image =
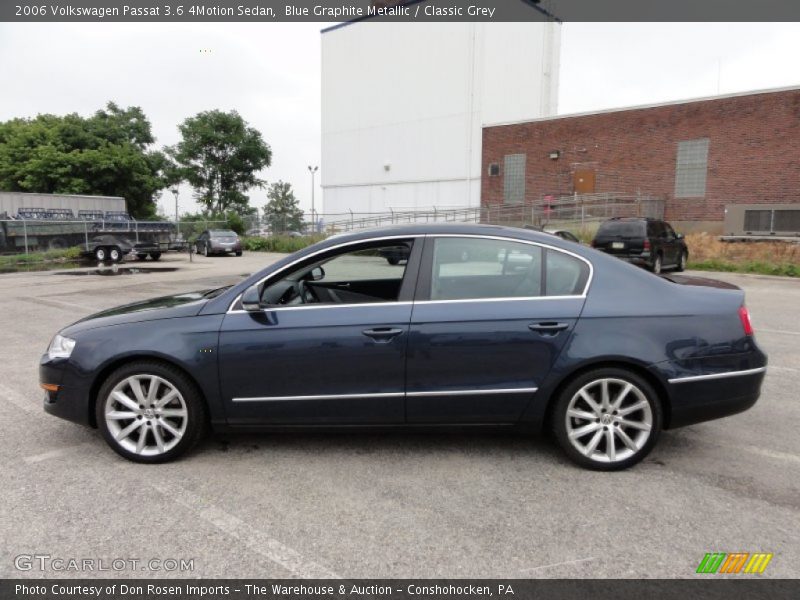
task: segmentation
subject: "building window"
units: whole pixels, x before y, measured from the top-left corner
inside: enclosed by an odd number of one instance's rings
[[[694,140],[680,141],[678,145],[676,164],[675,193],[675,198],[705,197],[707,170],[707,163],[709,143],[708,137]]]
[[[516,204],[523,203],[525,198],[525,178],[526,154],[512,154],[504,156],[504,202],[507,204]]]

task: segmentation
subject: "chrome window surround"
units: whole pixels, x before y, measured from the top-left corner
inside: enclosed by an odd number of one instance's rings
[[[467,238],[475,238],[513,242],[537,246],[566,254],[584,262],[589,268],[589,275],[583,290],[581,294],[558,296],[543,296],[436,300],[340,304],[329,304],[290,306],[278,306],[265,309],[271,311],[300,310],[331,308],[368,307],[389,305],[396,306],[415,304],[460,303],[469,302],[525,301],[538,300],[552,300],[576,298],[586,298],[594,275],[593,264],[587,259],[570,251],[544,243],[504,236],[473,234],[430,233],[428,234],[402,235],[384,236],[358,240],[353,240],[322,249],[294,261],[258,281],[255,285],[261,285],[267,280],[277,276],[298,264],[320,254],[353,245],[392,240],[435,238],[444,237]],[[249,312],[242,310],[234,310],[233,307],[241,300],[241,293],[230,304],[226,314],[237,314]]]
[[[512,388],[455,390],[373,393],[340,394],[322,395],[279,396],[257,397],[247,397],[233,398],[232,402],[262,402],[285,401],[324,400],[376,398],[439,396],[489,395],[520,393],[534,393],[539,389],[533,386],[526,388]]]
[[[691,376],[681,377],[668,379],[669,384],[684,383],[699,381],[711,380],[734,377],[751,375],[767,371],[767,367],[759,367],[761,368],[756,368],[738,371],[732,371],[712,374]]]

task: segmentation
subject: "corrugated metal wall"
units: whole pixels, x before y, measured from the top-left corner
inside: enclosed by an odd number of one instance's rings
[[[9,216],[15,216],[20,208],[69,209],[77,216],[78,210],[126,211],[125,199],[121,197],[94,196],[28,193],[14,192],[0,192],[0,215],[5,212]]]

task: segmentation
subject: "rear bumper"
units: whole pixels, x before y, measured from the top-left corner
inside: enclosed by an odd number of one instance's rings
[[[668,385],[671,402],[669,428],[680,427],[737,414],[751,408],[760,396],[761,388],[766,372],[766,356],[762,365],[756,366],[751,365],[744,369],[720,371],[712,373],[675,377],[668,379]]]

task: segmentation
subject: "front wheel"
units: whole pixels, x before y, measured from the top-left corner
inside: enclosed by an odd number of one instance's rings
[[[121,260],[122,256],[121,250],[115,246],[109,249],[109,257],[112,262],[118,262]]]
[[[107,258],[107,252],[105,248],[103,247],[97,247],[94,252],[95,259],[99,262],[104,262]]]
[[[662,258],[660,254],[657,254],[652,262],[651,269],[654,274],[660,274],[662,270]]]
[[[624,469],[641,461],[654,447],[662,426],[662,408],[656,393],[646,380],[628,370],[617,368],[603,368],[584,373],[571,382],[558,397],[552,415],[552,425],[557,441],[569,458],[581,466],[595,470],[611,471]]]
[[[241,257],[243,253],[241,252],[243,251],[238,251],[234,254],[238,257]]]
[[[685,251],[683,251],[679,259],[678,265],[676,269],[679,272],[683,272],[686,268],[688,260],[688,253]]]
[[[158,261],[161,257],[162,253],[160,252],[152,252],[151,251],[150,256],[153,261]]]
[[[120,455],[134,462],[147,463],[158,463],[170,461],[185,453],[199,441],[204,433],[206,421],[206,409],[200,394],[193,382],[179,370],[160,362],[138,361],[121,367],[111,374],[99,390],[96,410],[96,418],[98,427],[109,446]]]

